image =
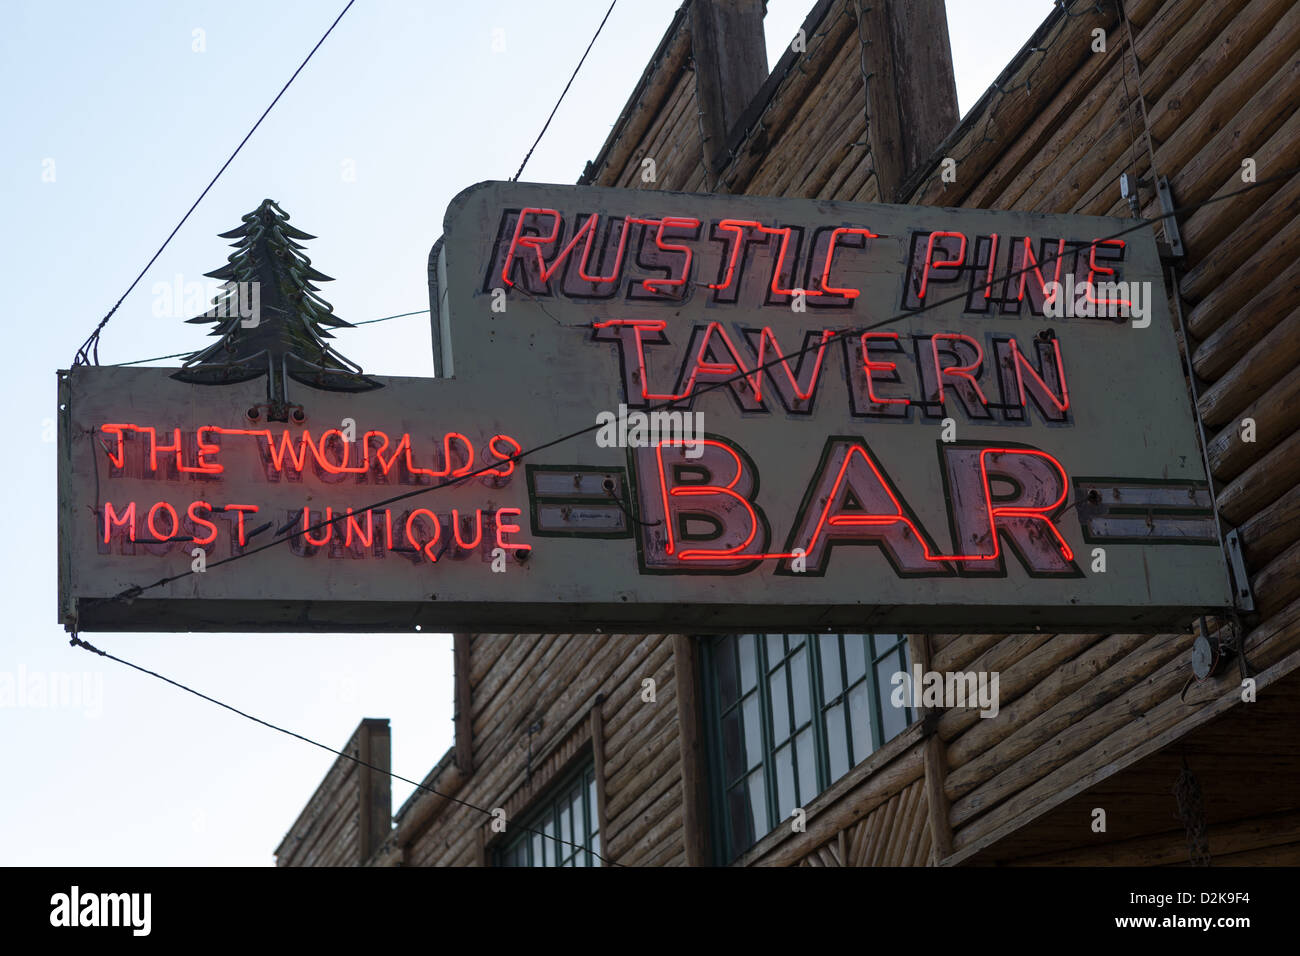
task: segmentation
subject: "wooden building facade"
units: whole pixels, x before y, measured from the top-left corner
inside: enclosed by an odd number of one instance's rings
[[[1223,527],[1240,551],[1254,608],[1204,623],[1223,660],[1206,680],[1193,679],[1194,622],[1176,634],[644,635],[456,635],[456,744],[423,780],[426,786],[397,811],[391,831],[377,824],[386,793],[349,761],[339,760],[276,852],[279,865],[658,865],[1259,864],[1300,862],[1300,369],[1300,8],[1296,0],[1075,0],[1057,5],[979,103],[959,123],[943,0],[821,0],[808,15],[799,40],[765,76],[760,0],[689,0],[680,8],[601,151],[579,181],[604,186],[1155,218],[1182,209],[1155,227],[1168,252],[1169,292],[1202,425]],[[891,708],[885,674],[911,665],[938,672],[999,673],[1000,712],[984,720],[974,708]],[[366,721],[348,746],[369,763],[387,762],[386,737]],[[504,833],[478,808],[504,811]]]

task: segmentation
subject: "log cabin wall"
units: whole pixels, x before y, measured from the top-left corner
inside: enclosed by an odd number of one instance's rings
[[[389,721],[385,719],[364,719],[342,750],[346,756],[337,759],[275,852],[277,866],[291,867],[359,866],[366,862],[389,833],[391,816],[390,737]]]
[[[686,844],[681,822],[683,792],[672,638],[664,635],[629,637],[601,635],[478,635],[470,639],[468,659],[472,704],[474,772],[455,787],[454,798],[475,806],[506,810],[507,833],[496,834],[484,813],[418,793],[399,814],[399,822],[425,802],[438,805],[436,814],[423,820],[421,829],[404,848],[387,847],[385,862],[419,866],[484,865],[492,863],[504,837],[511,833],[507,822],[524,820],[536,801],[575,768],[589,762],[599,768],[595,816],[600,822],[601,856],[624,865],[673,865],[685,862]]]

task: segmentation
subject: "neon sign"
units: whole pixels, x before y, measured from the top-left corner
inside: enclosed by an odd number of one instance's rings
[[[430,269],[436,379],[372,378],[380,389],[296,391],[302,415],[282,424],[246,416],[264,398],[258,381],[192,386],[154,368],[79,368],[62,379],[61,613],[68,626],[135,629],[580,630],[895,628],[1161,630],[1231,598],[1171,328],[1160,316],[1143,328],[1058,308],[1053,289],[1161,280],[1158,254],[1149,234],[1111,235],[1130,222],[1084,217],[497,183],[470,188],[453,203]],[[693,434],[611,442],[599,429],[623,413],[691,415]],[[209,570],[189,572],[197,548],[209,558]]]
[[[108,477],[130,476],[144,481],[215,480],[227,472],[224,456],[257,454],[268,482],[302,482],[310,471],[325,487],[350,475],[352,485],[429,485],[436,479],[475,477],[490,488],[505,487],[515,470],[514,456],[522,449],[518,441],[506,434],[491,435],[483,444],[485,464],[476,464],[474,446],[463,432],[448,431],[431,454],[437,467],[416,465],[410,432],[394,438],[382,430],[366,430],[359,441],[348,441],[342,428],[325,429],[314,441],[310,429],[255,429],[202,425],[191,430],[106,422],[99,429],[116,444],[102,443],[109,464]],[[99,554],[117,553],[159,556],[178,546],[223,546],[227,555],[241,554],[253,536],[270,530],[277,523],[284,529],[300,525],[291,552],[307,557],[326,549],[330,557],[360,558],[402,554],[434,563],[446,553],[457,560],[478,552],[484,561],[491,560],[493,548],[525,552],[530,546],[511,537],[521,530],[513,521],[521,513],[519,508],[456,509],[440,514],[427,508],[381,509],[306,505],[275,516],[252,532],[245,522],[263,511],[258,504],[224,503],[215,505],[199,498],[177,506],[166,500],[108,500],[103,501]],[[224,537],[213,517],[229,516]]]

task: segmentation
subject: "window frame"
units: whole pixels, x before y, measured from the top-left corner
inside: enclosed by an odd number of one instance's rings
[[[906,722],[886,740],[884,706],[887,695],[882,693],[877,668],[894,656],[895,671],[911,669],[911,656],[907,633],[803,634],[781,633],[700,635],[708,782],[713,857],[719,865],[729,865],[783,824],[792,808],[781,808],[777,751],[790,746],[795,799],[804,807],[916,722],[920,716],[915,706],[904,706]],[[733,847],[730,792],[760,768],[763,774],[764,804],[768,826],[743,847]],[[864,683],[867,687],[870,742],[866,751],[858,757],[849,696]],[[848,752],[848,767],[838,776],[833,777],[828,728],[829,712],[842,706],[845,729],[843,743]],[[728,776],[724,719],[740,709],[740,744],[747,751],[737,778]],[[748,765],[744,705],[750,694],[758,695],[761,757],[758,763]],[[839,693],[829,700],[825,696],[822,638],[836,637],[839,669]],[[804,653],[810,713],[806,721],[797,725],[793,664],[801,649]],[[797,740],[810,726],[813,737],[813,768],[816,779],[810,796],[801,785]],[[737,698],[724,706],[717,655],[719,647],[727,647],[738,656],[734,663]],[[778,670],[783,674],[786,694],[787,721],[786,736],[776,740],[771,683]],[[737,637],[754,637],[757,678],[753,689],[746,692],[738,650]],[[864,637],[865,672],[852,685],[848,685],[849,654],[845,637]],[[770,655],[770,638],[782,638],[782,657],[774,662]],[[876,638],[896,638],[878,653]],[[784,638],[802,636],[804,641],[793,645]],[[754,829],[752,802],[747,829]]]
[[[539,868],[534,860],[534,843],[549,822],[555,828],[551,837],[541,835],[544,860],[548,843],[555,852],[557,861],[568,861],[549,864],[544,862],[540,868],[565,868],[600,867],[604,833],[600,833],[600,821],[598,809],[599,791],[596,780],[594,755],[588,755],[546,788],[532,800],[516,825],[507,824],[508,829],[492,852],[491,862],[494,867],[514,867],[520,864],[506,863],[507,858],[522,846],[525,852],[524,868]],[[567,843],[561,843],[553,837],[563,838],[561,813],[573,806],[571,799],[561,806],[561,798],[569,796],[579,780],[583,815],[587,831],[581,841],[572,833]],[[574,850],[568,843],[580,843],[582,850]],[[580,854],[585,862],[576,862]],[[509,828],[519,831],[511,835]]]

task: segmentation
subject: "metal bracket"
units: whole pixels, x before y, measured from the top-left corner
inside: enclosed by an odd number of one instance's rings
[[[1164,222],[1164,231],[1173,255],[1179,258],[1184,256],[1185,252],[1176,218],[1173,214],[1176,209],[1167,177],[1160,176],[1156,184],[1158,197]]]
[[[1128,202],[1133,218],[1140,218],[1140,204],[1137,189],[1139,183],[1132,180],[1126,171],[1120,175],[1120,190],[1121,198]]]
[[[1243,554],[1238,529],[1233,529],[1225,535],[1225,544],[1230,563],[1234,587],[1234,605],[1239,612],[1250,613],[1256,609]]]

